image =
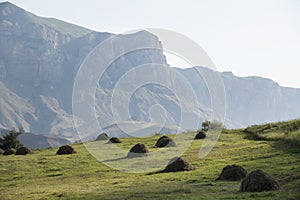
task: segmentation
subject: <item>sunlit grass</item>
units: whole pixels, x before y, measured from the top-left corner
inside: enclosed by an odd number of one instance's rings
[[[245,139],[245,134],[241,131],[226,131],[220,138],[212,152],[203,159],[199,159],[199,150],[203,142],[202,140],[191,141],[192,143],[188,150],[181,156],[196,166],[196,170],[187,172],[147,175],[147,173],[128,173],[110,168],[99,161],[88,152],[83,144],[74,144],[77,154],[70,155],[55,155],[57,148],[47,149],[34,151],[34,154],[23,156],[0,156],[0,183],[1,199],[254,199],[299,199],[300,173],[300,155],[287,150],[285,146],[279,146],[278,140],[253,140]],[[256,193],[239,193],[240,182],[231,182],[215,181],[224,166],[229,164],[240,164],[249,172],[255,169],[262,169],[276,178],[282,187],[283,191]],[[126,152],[136,143],[141,142],[146,144],[151,152],[161,151],[153,147],[156,141],[161,136],[157,135],[149,138],[125,138],[118,146]],[[288,140],[294,141],[299,139],[299,131],[293,131],[283,135],[275,130],[274,134],[280,134]],[[138,159],[129,159],[130,162],[138,162]],[[94,141],[87,144],[98,144]],[[128,160],[124,160],[124,166]]]

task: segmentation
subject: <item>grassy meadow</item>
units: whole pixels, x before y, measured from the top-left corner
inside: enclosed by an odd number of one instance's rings
[[[203,140],[194,140],[189,148],[182,156],[197,168],[193,171],[172,173],[162,173],[149,175],[145,173],[128,173],[112,169],[96,160],[86,149],[83,144],[76,144],[72,145],[78,153],[71,155],[56,155],[57,148],[35,150],[33,154],[22,156],[0,156],[0,199],[6,200],[29,199],[300,199],[300,120],[250,127],[244,130],[224,130],[214,148],[209,155],[202,159],[199,158],[199,150]],[[256,169],[262,169],[274,177],[282,187],[281,191],[254,193],[245,193],[239,192],[240,182],[215,181],[223,167],[230,164],[237,164],[242,166],[249,172]],[[152,152],[158,150],[153,147],[160,135],[146,138],[124,138],[118,146],[128,151],[137,142],[145,143]]]

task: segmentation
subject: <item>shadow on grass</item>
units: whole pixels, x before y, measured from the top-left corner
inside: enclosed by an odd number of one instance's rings
[[[279,140],[277,140],[271,143],[271,145],[272,147],[280,150],[285,153],[292,154],[299,154],[300,152],[300,145],[298,141],[291,141],[283,139]]]
[[[126,155],[125,157],[115,158],[117,159],[111,159],[105,160],[102,162],[112,162],[122,160],[128,159],[128,158]]]
[[[266,137],[262,134],[261,134],[254,132],[250,132],[244,131],[245,134],[244,139],[246,139],[256,141],[268,141],[273,148],[276,148],[287,153],[300,153],[300,141],[298,140],[285,137]]]

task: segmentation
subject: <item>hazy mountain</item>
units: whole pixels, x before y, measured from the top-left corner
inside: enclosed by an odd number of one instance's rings
[[[71,143],[70,142],[70,141],[64,138],[58,136],[48,135],[39,135],[26,132],[21,134],[17,137],[21,144],[25,146],[29,147],[33,149],[39,149],[51,147],[55,147],[67,144]],[[9,130],[4,129],[0,129],[0,136],[2,136],[9,133]]]
[[[58,20],[38,17],[10,3],[0,3],[0,79],[1,95],[0,99],[1,106],[0,127],[9,129],[20,127],[27,131],[40,134],[45,134],[60,135],[67,138],[72,139],[76,136],[73,127],[71,111],[72,103],[72,94],[74,79],[78,69],[82,62],[94,47],[104,40],[109,38],[112,34],[95,32],[73,25]],[[148,63],[157,63],[166,64],[165,58],[161,50],[152,50],[150,49],[132,53],[123,57],[111,65],[107,73],[103,76],[102,80],[105,88],[99,88],[100,92],[106,89],[111,89],[116,81],[123,73],[137,65]],[[144,31],[136,33],[122,36],[126,42],[126,38],[130,38],[129,43],[133,41],[137,43],[143,42],[154,46],[161,46],[156,36]],[[115,48],[122,48],[122,46],[114,47]]]
[[[260,77],[239,77],[235,76],[230,72],[224,72],[222,73],[213,71],[206,68],[198,67],[198,69],[202,74],[219,73],[223,81],[226,94],[226,116],[227,118],[243,127],[250,125],[266,123],[267,122],[282,121],[290,119],[296,119],[300,117],[299,98],[300,100],[300,89],[283,87],[272,80]],[[189,69],[177,69],[181,73],[186,77],[187,77],[198,95],[201,95],[201,102],[208,107],[210,105],[208,100],[210,97],[208,91],[203,88],[203,83],[199,83],[197,77],[195,74],[195,68]]]
[[[174,75],[174,71],[182,74],[191,85],[197,96],[199,105],[189,102],[188,95],[181,99],[185,107],[187,119],[181,124],[181,105],[173,91],[158,84],[152,84],[140,86],[130,97],[129,106],[130,118],[148,124],[167,124],[165,132],[172,132],[180,126],[181,130],[194,129],[189,123],[195,118],[209,119],[211,112],[211,98],[204,80],[197,76],[196,69],[200,71],[203,76],[220,76],[223,81],[226,95],[226,126],[235,127],[266,122],[299,118],[300,114],[299,100],[300,90],[282,87],[270,80],[258,77],[249,77],[245,78],[237,77],[228,72],[224,73],[217,72],[201,67],[186,69],[178,69],[150,70],[141,75],[135,67],[147,64],[152,64],[159,69],[160,65],[167,65],[161,43],[157,37],[149,32],[143,31],[126,35],[119,35],[118,39],[123,42],[116,46],[112,38],[114,34],[96,32],[58,20],[38,17],[10,3],[0,3],[0,128],[9,129],[21,127],[26,131],[37,134],[48,134],[66,138],[73,141],[78,139],[73,123],[72,110],[72,95],[74,80],[80,66],[89,53],[102,41],[110,40],[113,52],[105,52],[105,56],[110,57],[115,52],[125,50],[127,46],[138,44],[146,44],[154,48],[135,51],[121,56],[111,63],[100,79],[96,92],[87,95],[95,97],[97,119],[101,122],[101,127],[110,127],[117,135],[113,114],[110,108],[112,97],[119,99],[114,106],[122,108],[124,103],[123,98],[131,94],[121,89],[115,89],[116,84],[124,74],[129,73],[130,84],[150,77],[154,80],[159,80],[170,85],[176,85],[178,91],[184,90]],[[96,122],[88,122],[84,116],[79,121],[83,128],[87,130],[83,138],[92,138],[93,126]],[[165,109],[165,113],[155,106],[160,103]],[[119,113],[117,117],[124,120],[123,113]],[[150,117],[148,111],[155,107]],[[92,112],[95,106],[90,106]]]
[[[40,135],[29,133],[25,133],[20,135],[19,134],[18,138],[21,144],[22,144],[25,146],[30,147],[33,149],[39,149],[51,147],[58,147],[62,145],[69,144],[70,142],[70,141],[64,138],[50,135]]]
[[[119,137],[123,138],[130,137],[142,137],[151,136],[155,134],[166,134],[164,133],[174,134],[178,132],[183,132],[186,130],[180,129],[178,128],[180,127],[168,125],[162,126],[162,124],[150,123],[149,122],[137,121],[132,120],[130,121],[124,121],[120,123],[116,124],[112,124],[108,126],[103,128],[101,131],[109,134],[109,137]],[[99,132],[96,132],[85,138],[85,140],[95,140],[99,134]],[[134,126],[136,128],[131,128]]]

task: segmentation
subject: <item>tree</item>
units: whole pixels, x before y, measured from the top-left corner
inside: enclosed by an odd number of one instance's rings
[[[203,131],[214,130],[222,130],[224,127],[222,123],[217,121],[213,121],[213,122],[206,120],[203,122],[202,123],[202,129]]]
[[[11,130],[8,134],[5,135],[0,138],[0,147],[3,149],[13,148],[17,149],[18,148],[22,145],[18,139],[17,138],[17,137],[24,132],[20,131]]]
[[[202,121],[202,130],[204,131],[208,131],[210,126],[211,122],[207,120],[206,119],[203,123]]]

